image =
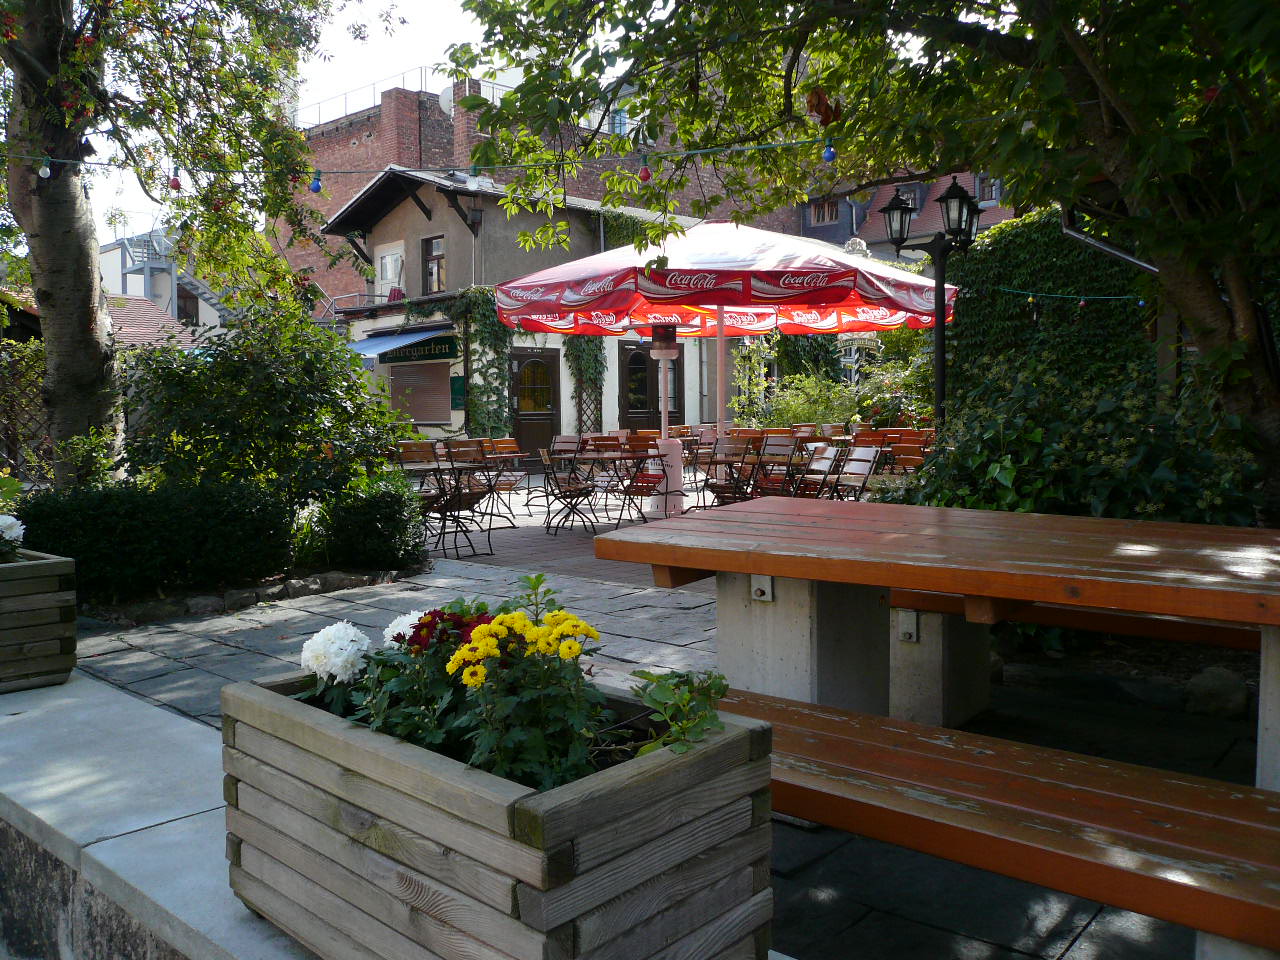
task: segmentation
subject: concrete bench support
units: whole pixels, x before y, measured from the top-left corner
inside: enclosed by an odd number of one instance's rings
[[[766,578],[756,586],[771,591],[772,600],[753,598],[751,575],[717,573],[717,653],[719,668],[736,688],[882,715],[889,711],[889,611],[886,589],[784,578]]]
[[[935,726],[953,727],[965,722],[988,706],[990,693],[990,630],[986,625],[969,623],[962,616],[893,608],[890,619],[890,679],[889,716]]]

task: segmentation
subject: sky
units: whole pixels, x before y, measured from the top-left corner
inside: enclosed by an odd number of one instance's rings
[[[321,122],[376,104],[380,91],[396,86],[440,92],[450,82],[441,74],[433,75],[433,68],[445,59],[447,47],[455,43],[479,40],[481,27],[452,0],[412,0],[400,4],[396,12],[408,21],[388,34],[375,17],[368,26],[369,38],[362,42],[353,40],[346,29],[352,15],[377,13],[378,0],[368,0],[364,3],[351,5],[343,16],[325,29],[319,49],[302,67],[299,112],[300,122]],[[100,243],[148,231],[159,222],[161,209],[144,195],[128,171],[108,170],[95,177],[92,196]],[[117,208],[128,216],[127,228],[114,227],[107,224],[107,214]]]

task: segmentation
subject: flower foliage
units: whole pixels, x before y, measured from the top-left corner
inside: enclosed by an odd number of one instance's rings
[[[332,711],[404,740],[445,753],[494,774],[543,790],[583,777],[596,769],[598,756],[612,738],[604,731],[610,717],[601,692],[589,683],[579,658],[599,636],[597,630],[579,617],[561,608],[541,575],[523,578],[524,594],[491,610],[484,603],[458,600],[429,611],[413,611],[391,622],[378,645],[348,623],[329,626],[306,642],[302,665],[317,675],[316,687],[303,695]]]
[[[8,562],[16,559],[18,547],[21,545],[25,531],[25,525],[15,517],[8,515],[0,515],[0,562]]]

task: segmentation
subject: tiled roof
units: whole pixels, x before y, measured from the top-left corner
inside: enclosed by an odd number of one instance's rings
[[[30,286],[0,286],[0,302],[34,316],[39,316],[39,310],[35,300],[34,294]]]
[[[170,316],[150,300],[144,297],[128,295],[109,295],[107,301],[117,347],[148,346],[164,345],[171,342],[182,349],[190,349],[196,342],[190,330],[178,320]]]

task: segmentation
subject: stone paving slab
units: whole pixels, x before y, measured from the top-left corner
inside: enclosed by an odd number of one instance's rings
[[[230,890],[225,859],[226,829],[224,809],[219,809],[163,823],[138,832],[97,843],[85,849],[83,856],[83,878],[178,950],[191,958],[218,960],[276,960],[280,958],[312,959],[314,955],[284,934],[249,912]]]
[[[80,663],[81,668],[97,677],[119,685],[123,685],[144,680],[182,669],[182,665],[171,659],[140,649],[128,649],[102,654]]]
[[[75,671],[66,684],[0,696],[0,815],[77,870],[82,846],[223,806],[220,778],[209,774],[220,768],[221,743],[210,730]]]

